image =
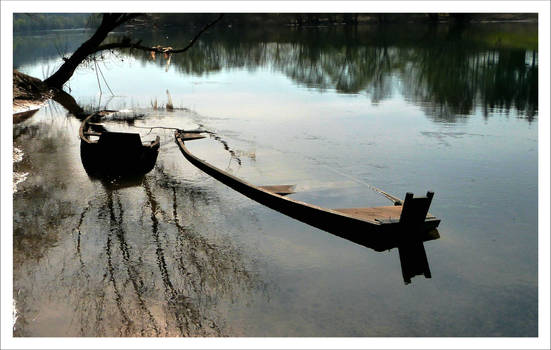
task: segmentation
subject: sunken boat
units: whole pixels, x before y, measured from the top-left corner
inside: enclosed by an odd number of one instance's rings
[[[140,135],[136,133],[115,132],[107,130],[104,125],[100,123],[104,115],[98,114],[92,114],[84,119],[81,124],[79,131],[79,136],[81,141],[80,148],[80,153],[83,166],[88,175],[99,178],[120,178],[139,177],[144,175],[153,169],[157,160],[160,144],[160,138],[158,135],[154,141],[142,142]]]
[[[191,153],[185,145],[185,141],[203,138],[205,136],[180,130],[175,133],[176,142],[180,150],[186,159],[198,168],[219,181],[253,200],[270,208],[300,221],[356,243],[378,251],[389,250],[396,247],[407,247],[420,244],[440,237],[437,228],[440,222],[438,218],[428,212],[434,193],[427,191],[426,196],[416,197],[408,192],[403,200],[383,192],[387,198],[391,199],[395,205],[363,208],[328,209],[286,197],[292,193],[289,186],[256,186],[232,175],[200,159]],[[413,275],[423,271],[426,277],[430,276],[427,264],[421,264],[421,268],[416,268],[408,274]]]

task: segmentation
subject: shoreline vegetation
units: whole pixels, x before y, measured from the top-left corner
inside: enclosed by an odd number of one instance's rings
[[[439,23],[479,23],[502,22],[538,22],[538,13],[227,13],[219,24],[226,26],[246,27],[267,26],[317,27],[324,26],[370,24]],[[19,13],[14,15],[13,28],[15,33],[49,30],[76,29],[95,29],[101,21],[100,14],[80,13],[65,13],[35,14]],[[132,24],[122,25],[127,29],[150,27],[154,29],[160,29],[164,27],[201,27],[212,19],[213,13],[160,13],[156,14],[147,14],[142,18],[134,20]]]
[[[276,13],[248,13],[244,14],[236,13],[230,13],[217,20],[216,29],[232,33],[231,28],[253,29],[257,26],[276,28],[283,26],[299,29],[306,28],[320,28],[332,26],[342,28],[357,28],[361,25],[366,25],[384,28],[386,32],[396,26],[410,23],[414,24],[423,23],[428,26],[441,27],[437,24],[442,22],[442,28],[446,28],[450,31],[455,28],[465,28],[464,24],[520,22],[529,23],[537,23],[538,13],[455,13],[451,14],[443,13],[426,13],[404,14],[397,13],[383,14],[326,13],[322,14],[316,13],[299,14],[289,13],[280,14]],[[161,14],[145,14],[120,25],[120,29],[127,34],[145,29],[151,31],[152,35],[159,30],[180,28],[190,32],[197,32],[192,28],[201,27],[206,28],[205,23],[212,21],[214,14],[159,13]],[[14,32],[25,33],[22,29],[37,31],[81,28],[86,27],[91,29],[97,27],[101,19],[101,14],[20,14],[14,14]],[[59,88],[45,81],[29,76],[20,72],[14,66],[13,75],[13,103],[14,113],[34,108],[58,93]],[[487,40],[496,41],[500,47],[506,46],[517,39],[499,36],[496,40],[491,34]],[[123,45],[126,38],[121,38]]]

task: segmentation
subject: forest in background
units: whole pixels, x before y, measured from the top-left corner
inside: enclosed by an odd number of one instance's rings
[[[451,22],[518,21],[537,21],[538,14],[522,13],[505,14],[501,13],[368,13],[230,13],[222,19],[222,24],[240,26],[257,26],[276,25],[299,26],[350,25],[365,23],[374,23]],[[14,13],[13,28],[14,32],[60,29],[95,28],[100,23],[100,14],[82,13]],[[216,14],[210,13],[152,13],[136,19],[125,27],[132,27],[151,26],[155,28],[170,26],[191,27],[203,26],[211,21]]]
[[[13,24],[13,28],[14,32],[60,29],[68,29],[89,28],[95,25],[89,21],[92,17],[90,13],[56,13],[58,14],[50,13],[14,13]]]

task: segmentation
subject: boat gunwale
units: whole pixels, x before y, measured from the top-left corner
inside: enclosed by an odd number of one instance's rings
[[[263,189],[237,177],[212,165],[192,154],[187,148],[178,131],[175,132],[175,137],[180,148],[186,158],[190,158],[213,171],[218,173],[223,176],[239,183],[258,192],[261,192],[269,196],[282,202],[284,201],[312,209],[318,211],[345,218],[351,220],[376,226],[390,225],[388,223],[384,223],[374,220],[364,219],[341,212],[333,209],[321,207],[313,204],[304,202],[283,196],[277,194]],[[425,222],[431,222],[436,221],[440,222],[440,220],[435,217],[425,218]],[[250,198],[249,196],[242,193],[244,195]],[[390,224],[398,224],[398,222]]]
[[[79,135],[80,139],[88,144],[98,144],[98,140],[91,140],[87,137],[85,136],[84,131],[85,125],[87,125],[90,119],[95,116],[99,114],[95,113],[92,113],[83,120],[79,128]],[[150,142],[152,143],[147,144],[142,141],[141,142],[142,146],[148,148],[155,149],[159,147],[160,143],[160,136],[157,135],[155,141]],[[100,115],[98,116],[102,117],[104,116]],[[100,135],[96,135],[101,136],[101,132]],[[141,136],[140,139],[141,141]]]

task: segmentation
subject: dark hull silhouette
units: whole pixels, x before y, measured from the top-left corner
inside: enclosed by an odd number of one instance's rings
[[[185,158],[198,168],[226,185],[248,197],[268,207],[300,221],[356,243],[373,249],[377,251],[382,251],[401,246],[405,246],[414,241],[422,242],[439,238],[439,234],[436,229],[441,221],[427,212],[433,195],[430,191],[426,197],[413,198],[413,194],[408,193],[405,200],[399,205],[385,207],[338,209],[327,209],[303,202],[288,198],[261,187],[250,184],[226,172],[211,165],[195,156],[186,148],[184,141],[193,136],[182,132],[175,132],[176,142]]]
[[[102,125],[90,122],[95,115],[90,115],[82,123],[79,131],[79,135],[81,140],[80,151],[82,163],[86,172],[92,177],[105,178],[129,178],[134,177],[139,178],[153,169],[155,165],[160,145],[160,138],[157,136],[156,140],[146,144],[142,144],[139,134],[131,133],[111,132],[106,130]],[[97,137],[97,140],[92,140],[92,137]]]

